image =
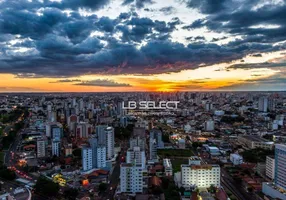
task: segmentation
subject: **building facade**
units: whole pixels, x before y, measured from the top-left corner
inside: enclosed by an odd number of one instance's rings
[[[238,154],[230,154],[230,160],[233,164],[234,165],[239,165],[243,163],[243,159],[242,156],[241,156]]]
[[[131,150],[132,149],[135,147],[140,147],[141,150],[144,150],[145,148],[146,142],[145,138],[137,137],[133,137],[135,138],[131,138],[129,142]]]
[[[238,136],[238,142],[251,149],[259,148],[268,149],[273,149],[274,143],[263,138],[261,138],[257,136],[250,135],[247,135],[243,136]]]
[[[173,171],[172,164],[170,159],[163,159],[163,163],[165,174],[165,176],[172,176],[173,175]]]
[[[37,157],[40,158],[46,157],[46,141],[42,139],[38,140],[37,141]]]
[[[183,187],[188,188],[192,187],[203,188],[207,188],[211,186],[212,185],[218,187],[220,187],[220,166],[218,165],[202,164],[196,157],[195,159],[191,158],[189,161],[189,164],[185,164],[181,165],[181,182]]]
[[[266,159],[266,176],[272,180],[274,180],[275,174],[275,158],[272,156],[267,156]]]
[[[82,165],[83,171],[87,171],[93,169],[92,156],[92,148],[87,146],[83,146],[82,149]]]
[[[106,158],[107,160],[111,160],[114,156],[114,128],[112,127],[108,127],[105,129],[106,139]]]
[[[275,147],[275,176],[274,181],[276,186],[284,190],[286,190],[286,153],[286,145],[282,144],[276,144]]]
[[[56,140],[53,140],[52,143],[52,156],[56,156],[59,157],[60,155],[60,149],[61,149],[60,145],[60,141]]]
[[[141,165],[125,164],[121,164],[120,169],[120,189],[121,193],[142,193],[143,191],[143,174],[142,167]]]
[[[139,165],[141,165],[142,169],[145,169],[146,167],[146,162],[145,151],[140,149],[140,147],[134,147],[127,150],[126,164],[127,163]]]
[[[154,160],[157,159],[157,149],[160,148],[164,148],[164,142],[162,140],[162,132],[160,130],[156,129],[152,129],[150,133],[149,144],[149,156],[150,160]]]

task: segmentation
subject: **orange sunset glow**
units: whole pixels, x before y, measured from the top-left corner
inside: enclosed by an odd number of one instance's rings
[[[107,92],[130,91],[161,91],[165,92],[174,91],[197,91],[218,90],[222,90],[226,87],[239,84],[243,84],[250,80],[257,81],[279,74],[280,70],[264,68],[248,69],[227,69],[232,65],[237,64],[241,61],[235,61],[231,63],[225,63],[197,68],[192,70],[184,70],[177,72],[148,75],[138,75],[134,74],[122,75],[96,75],[98,74],[64,78],[19,78],[11,74],[0,74],[0,85],[1,91],[24,92],[59,92],[63,91],[72,92]],[[86,82],[96,80],[111,81],[117,84],[124,84],[126,85],[95,86],[97,85],[80,85],[79,82]],[[263,58],[258,58],[260,60],[275,62],[283,57],[279,51],[271,54],[264,54]],[[257,58],[245,57],[248,63],[256,63],[258,59]]]

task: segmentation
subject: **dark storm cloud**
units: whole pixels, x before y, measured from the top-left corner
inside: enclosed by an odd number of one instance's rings
[[[248,79],[250,80],[246,80],[246,82],[253,83],[260,82],[258,83],[269,84],[285,84],[286,87],[286,77],[282,77],[276,76],[275,77],[267,78],[266,79],[254,80]]]
[[[147,39],[152,39],[165,40],[169,38],[170,37],[169,33],[170,33],[176,29],[176,25],[180,24],[179,23],[179,18],[173,19],[169,22],[162,21],[156,20],[154,21],[149,18],[145,18],[133,17],[131,19],[124,22],[125,24],[120,25],[116,26],[116,29],[121,32],[122,32],[122,40],[126,42],[129,41],[137,42],[142,42],[142,40]],[[129,27],[131,24],[131,28]]]
[[[110,3],[110,1],[108,0],[63,0],[59,2],[54,1],[54,2],[47,0],[43,0],[43,2],[39,1],[16,0],[15,0],[5,0],[1,2],[0,3],[0,8],[11,8],[19,10],[32,9],[34,9],[44,7],[53,7],[61,9],[71,9],[76,10],[80,8],[84,8],[96,10],[101,8]]]
[[[206,27],[211,30],[217,32],[226,32],[235,35],[240,35],[244,38],[239,41],[242,43],[250,42],[271,43],[286,40],[286,28],[285,24],[286,18],[286,4],[278,4],[276,5],[271,2],[267,4],[254,9],[255,7],[260,5],[258,1],[254,0],[255,1],[245,0],[241,2],[232,0],[228,1],[218,1],[221,3],[215,4],[216,1],[208,0],[202,1],[191,1],[191,7],[196,8],[201,12],[209,14],[208,16],[202,19],[198,19],[191,24],[184,27],[186,29],[193,29],[197,28]],[[273,28],[268,27],[272,25],[278,26]],[[210,1],[211,3],[207,5],[205,4]]]
[[[262,57],[262,54],[254,54],[250,56],[257,57]]]
[[[210,14],[219,12],[225,9],[226,8],[225,3],[226,5],[227,0],[184,0],[184,1],[187,5],[187,7],[191,8],[195,8],[200,10],[202,13],[206,14]]]
[[[205,24],[205,20],[203,19],[197,19],[199,20],[195,20],[192,24],[188,25],[182,27],[182,29],[186,29],[189,30],[203,27]]]
[[[14,35],[18,34],[24,37],[29,37],[33,39],[40,38],[44,35],[53,31],[53,27],[60,22],[66,22],[66,17],[64,13],[57,9],[48,9],[44,11],[42,16],[38,16],[37,14],[24,10],[9,10],[11,9],[0,12],[0,33],[5,34],[10,34]]]
[[[63,80],[59,80],[52,82],[49,83],[64,83],[77,82],[81,82],[81,80],[79,79],[61,79]]]
[[[81,8],[88,8],[96,10],[101,8],[106,5],[111,1],[108,0],[63,0],[59,3],[55,2],[48,4],[49,6],[53,6],[53,5],[57,7],[64,8],[76,9]]]
[[[211,42],[215,42],[226,39],[228,38],[225,36],[223,37],[217,38],[213,38]]]
[[[169,15],[176,13],[176,8],[175,8],[171,6],[167,6],[169,7],[164,7],[159,10],[160,11],[164,13],[162,14]]]
[[[122,13],[116,18],[112,19],[106,16],[100,17],[95,15],[81,16],[77,8],[85,8],[94,11],[105,6],[110,2],[105,0],[91,1],[64,0],[60,2],[40,1],[9,0],[0,2],[0,73],[12,73],[19,78],[34,78],[53,77],[62,78],[95,73],[116,74],[123,73],[128,74],[132,73],[141,74],[170,72],[179,71],[183,69],[195,69],[203,64],[208,65],[236,60],[250,54],[255,55],[285,49],[285,42],[273,46],[274,42],[286,40],[285,27],[286,15],[285,5],[265,5],[256,10],[252,9],[256,1],[244,1],[240,4],[233,0],[201,0],[181,0],[189,7],[205,14],[203,19],[199,19],[190,24],[183,26],[183,22],[176,16],[169,21],[153,20],[147,17],[140,17],[131,5],[130,12]],[[239,38],[223,45],[208,43],[203,36],[191,37],[186,38],[190,44],[186,45],[178,42],[173,42],[172,33],[180,28],[190,30],[205,27],[212,31],[222,33],[227,32],[229,36],[240,36]],[[138,8],[142,8],[155,2],[149,0],[124,0],[123,5],[133,4]],[[229,68],[257,68],[259,65],[236,65]],[[282,64],[268,64],[262,63],[262,67],[282,67]],[[169,7],[163,7],[160,12],[168,12],[175,9]],[[226,37],[213,38],[212,43],[226,38]],[[27,52],[15,51],[24,47],[28,48]],[[267,28],[267,24],[277,25],[277,28]],[[70,8],[69,14],[62,11]],[[150,14],[154,11],[149,8]]]
[[[134,3],[134,4],[136,7],[136,8],[140,9],[146,6],[147,5],[153,4],[155,2],[152,0],[124,0],[122,4],[124,5],[128,5]]]
[[[238,64],[232,65],[227,68],[231,69],[245,69],[262,68],[275,68],[286,67],[286,62],[284,63],[273,63],[266,62],[262,63],[258,63],[244,64]]]
[[[118,83],[112,80],[106,79],[95,79],[97,80],[86,81],[79,83],[73,85],[91,86],[110,87],[128,87],[132,86],[130,84],[122,83]]]
[[[192,37],[185,37],[186,40],[194,42],[196,41],[199,42],[197,41],[201,42],[206,40],[204,36],[198,36],[194,37],[190,36]]]
[[[61,77],[75,76],[93,73],[117,74],[121,73],[149,73],[143,69],[153,67],[152,73],[158,73],[174,71],[178,71],[182,69],[191,69],[198,68],[200,64],[212,64],[222,62],[226,62],[241,58],[254,50],[246,45],[237,47],[221,46],[214,44],[195,43],[185,46],[181,43],[177,43],[166,40],[152,40],[140,48],[136,48],[133,44],[124,44],[114,39],[110,39],[107,46],[103,47],[97,38],[85,40],[86,44],[82,43],[75,45],[64,38],[59,36],[48,35],[45,39],[37,42],[37,49],[41,54],[34,57],[13,57],[13,59],[4,59],[4,65],[0,65],[0,72],[7,73],[22,74],[22,77],[28,73],[34,72],[38,76]],[[258,45],[257,48],[260,51],[272,48],[268,46]],[[171,67],[164,68],[163,65]]]

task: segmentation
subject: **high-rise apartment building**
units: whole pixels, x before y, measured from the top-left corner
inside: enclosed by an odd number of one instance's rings
[[[56,156],[59,157],[60,155],[60,149],[61,149],[60,145],[60,141],[58,140],[52,140],[52,156]]]
[[[160,130],[156,129],[152,129],[150,133],[149,144],[149,154],[150,160],[158,159],[157,158],[157,149],[160,148],[164,148],[164,142],[162,140],[162,132]]]
[[[112,127],[107,127],[106,129],[105,127],[106,143],[106,159],[109,160],[113,158],[114,156],[114,128]]]
[[[268,98],[266,97],[260,97],[258,101],[258,110],[262,112],[267,112],[268,108]]]
[[[139,137],[133,137],[135,138],[131,138],[129,141],[130,147],[132,149],[135,147],[140,147],[141,150],[144,150],[146,147],[145,148],[146,142],[145,138]]]
[[[87,171],[93,169],[92,154],[92,148],[88,146],[83,146],[82,149],[82,165],[83,171]]]
[[[131,164],[140,165],[141,165],[142,169],[145,169],[146,165],[146,162],[145,151],[140,149],[140,147],[135,147],[128,149],[127,152],[126,162]]]
[[[102,168],[106,167],[106,146],[102,144],[98,144],[98,142],[97,138],[91,138],[89,141],[90,146],[92,149],[92,164],[93,168]]]
[[[121,164],[120,169],[120,191],[123,193],[142,193],[143,191],[143,174],[142,167],[141,165],[137,165],[129,164],[123,163],[125,164]]]
[[[106,138],[107,138],[105,130],[107,127],[107,125],[100,125],[96,126],[96,132],[95,130],[98,139],[98,143],[101,144],[107,145],[106,144]]]
[[[286,153],[286,145],[282,144],[276,144],[275,147],[275,185],[278,187],[284,189],[282,190],[286,190]]]

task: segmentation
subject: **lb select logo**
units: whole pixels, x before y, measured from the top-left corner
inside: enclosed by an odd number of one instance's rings
[[[152,101],[138,101],[140,102],[133,101],[130,101],[126,102],[122,102],[122,108],[124,109],[128,109],[132,110],[136,109],[145,110],[155,110],[153,109],[162,110],[174,110],[178,108],[179,101],[162,101],[158,102]]]

